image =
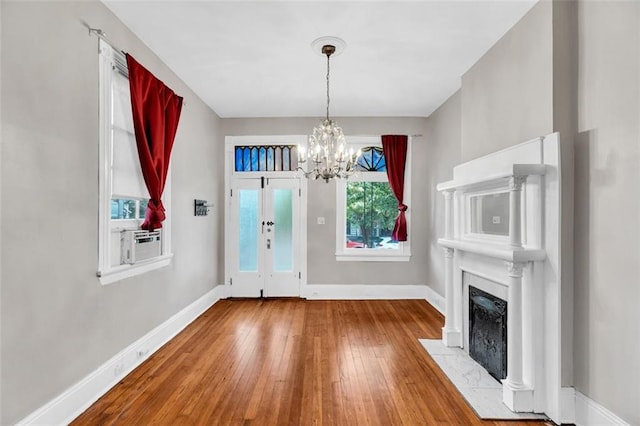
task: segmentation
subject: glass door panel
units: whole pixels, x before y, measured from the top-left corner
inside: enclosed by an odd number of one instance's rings
[[[300,257],[300,217],[300,183],[298,179],[284,178],[257,179],[250,178],[233,180],[230,202],[231,217],[228,224],[231,230],[230,253],[232,257],[229,264],[232,268],[231,274],[231,297],[298,297],[300,293]]]
[[[231,254],[230,264],[232,268],[231,279],[231,297],[260,297],[263,287],[264,275],[263,266],[264,262],[262,226],[263,206],[263,192],[259,180],[251,179],[245,179],[234,182],[230,199],[230,207],[231,217],[227,224],[231,227],[230,256]]]
[[[286,297],[299,296],[300,292],[299,284],[300,280],[298,254],[302,251],[296,245],[299,241],[299,224],[300,184],[298,179],[269,179],[265,189],[265,201],[266,237],[265,266],[265,295],[272,297]]]
[[[259,233],[257,228],[260,210],[259,202],[260,198],[259,189],[239,189],[237,195],[239,199],[239,218],[238,241],[238,247],[239,271],[244,272],[256,272],[258,268]]]
[[[273,251],[274,250],[272,267],[274,271],[279,272],[287,271],[291,272],[293,269],[293,240],[293,216],[292,189],[276,189],[273,191],[274,237]]]

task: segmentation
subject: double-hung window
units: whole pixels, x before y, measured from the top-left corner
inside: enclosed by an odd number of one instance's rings
[[[405,242],[397,241],[391,236],[398,213],[398,203],[389,185],[386,170],[386,163],[380,138],[364,137],[360,138],[348,138],[347,143],[356,150],[360,149],[362,153],[358,162],[358,172],[347,179],[336,179],[337,206],[336,255],[337,260],[354,261],[408,261],[410,257],[410,238]],[[405,175],[404,203],[410,205],[410,154],[408,154]],[[409,210],[406,215],[409,224],[410,216]]]
[[[170,260],[168,239],[170,232],[170,223],[167,219],[163,225],[163,229],[150,235],[142,231],[136,234],[131,232],[139,230],[144,218],[149,195],[143,178],[135,140],[126,58],[104,41],[100,40],[99,58],[100,68],[100,113],[99,232],[99,256],[98,275],[102,283],[105,284],[167,265]],[[164,193],[165,207],[168,211],[170,195],[170,179],[167,179]]]

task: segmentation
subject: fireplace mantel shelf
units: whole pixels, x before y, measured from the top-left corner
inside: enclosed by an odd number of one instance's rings
[[[484,242],[455,239],[449,239],[441,238],[437,241],[441,246],[463,251],[484,255],[490,257],[512,262],[543,261],[546,257],[546,251],[541,249],[514,248],[504,244],[498,244],[491,242]]]
[[[437,185],[437,191],[449,191],[462,189],[478,185],[489,183],[516,176],[544,175],[546,171],[546,166],[543,164],[510,164],[510,166],[492,174],[487,174],[477,177],[471,177],[463,179],[444,182]]]

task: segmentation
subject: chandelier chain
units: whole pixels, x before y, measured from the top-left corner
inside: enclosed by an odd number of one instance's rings
[[[326,114],[326,119],[329,120],[329,114],[330,94],[329,90],[330,84],[330,54],[327,54],[327,65],[326,86],[327,103]]]
[[[353,148],[347,148],[345,137],[342,130],[330,117],[330,57],[337,49],[332,45],[323,45],[322,52],[327,56],[326,75],[326,118],[318,124],[308,138],[308,155],[303,146],[298,146],[298,170],[301,170],[306,178],[323,179],[326,183],[335,178],[346,178],[358,172],[357,166],[361,153],[360,149],[356,154]],[[309,160],[310,169],[306,170],[301,166]]]

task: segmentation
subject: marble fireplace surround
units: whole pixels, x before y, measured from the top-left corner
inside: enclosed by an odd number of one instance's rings
[[[438,184],[437,189],[445,196],[445,235],[437,241],[444,248],[445,266],[445,325],[442,332],[444,346],[461,348],[468,352],[468,288],[470,284],[507,301],[507,377],[502,382],[502,402],[513,412],[543,413],[559,424],[561,419],[561,400],[560,223],[560,180],[559,135],[555,133],[514,146],[457,166],[453,170],[453,180]],[[493,235],[482,233],[473,223],[479,213],[472,208],[474,198],[507,192],[509,197],[508,222],[508,235]]]

